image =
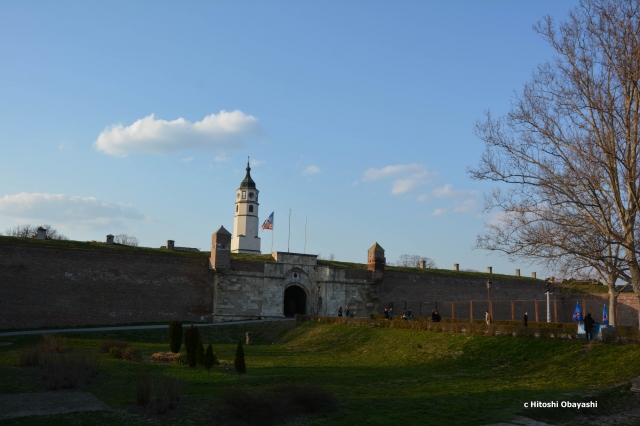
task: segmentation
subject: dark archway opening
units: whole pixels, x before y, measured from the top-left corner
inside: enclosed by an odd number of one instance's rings
[[[294,285],[285,289],[284,298],[284,315],[287,317],[292,317],[296,314],[304,315],[306,312],[306,295],[303,289],[299,287]]]

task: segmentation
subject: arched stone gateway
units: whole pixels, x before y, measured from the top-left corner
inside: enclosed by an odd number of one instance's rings
[[[306,299],[307,299],[305,291],[300,287],[296,285],[293,285],[285,289],[284,296],[284,313],[285,317],[292,317],[296,314],[300,314],[302,315],[306,314]]]

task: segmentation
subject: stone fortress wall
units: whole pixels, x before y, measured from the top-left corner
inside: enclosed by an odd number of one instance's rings
[[[220,236],[222,228],[213,236],[211,258],[144,252],[69,248],[63,245],[49,244],[13,243],[10,237],[0,237],[0,329],[15,329],[143,322],[164,322],[174,319],[189,321],[221,321],[264,317],[282,317],[287,303],[294,301],[304,313],[334,316],[339,308],[349,304],[354,317],[368,317],[393,303],[397,316],[406,302],[418,315],[420,302],[423,315],[428,315],[438,301],[438,309],[444,317],[450,317],[452,312],[447,302],[456,301],[455,317],[469,318],[469,300],[474,300],[474,318],[483,318],[487,305],[486,279],[454,274],[445,275],[420,271],[410,273],[384,268],[384,251],[376,244],[368,252],[368,270],[318,265],[316,255],[276,252],[272,262],[230,259],[230,235]],[[510,300],[544,300],[544,281],[491,275],[494,318],[510,318]],[[569,321],[576,299],[587,303],[587,308],[598,321],[607,294],[568,296],[557,303],[561,321]],[[633,292],[620,295],[620,325],[637,325],[637,300]],[[529,320],[534,320],[533,306],[516,306],[516,319],[521,318],[521,310],[529,310]],[[539,309],[540,321],[546,320],[546,305],[540,301]],[[296,299],[286,300],[291,289],[297,292]]]

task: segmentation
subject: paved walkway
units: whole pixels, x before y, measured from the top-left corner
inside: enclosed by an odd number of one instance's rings
[[[0,337],[4,337],[24,335],[43,334],[52,334],[76,332],[116,331],[123,330],[165,329],[166,329],[170,326],[167,324],[165,325],[152,325],[130,326],[97,327],[83,328],[55,329],[49,329],[33,330],[4,332],[0,333]],[[222,326],[267,322],[282,321],[294,321],[293,317],[283,319],[253,320],[224,322],[214,323],[198,323],[194,322],[184,323],[182,327],[189,327],[192,323],[199,327]]]

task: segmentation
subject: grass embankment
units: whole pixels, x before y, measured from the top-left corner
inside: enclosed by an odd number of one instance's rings
[[[214,342],[214,351],[226,367],[215,367],[209,377],[205,370],[170,364],[140,363],[127,362],[102,355],[101,372],[88,389],[116,410],[112,411],[25,418],[5,421],[6,425],[73,424],[118,425],[148,423],[143,415],[129,412],[135,400],[135,377],[141,373],[174,377],[183,384],[184,392],[178,409],[154,420],[159,424],[213,424],[212,412],[220,407],[222,396],[235,386],[253,391],[285,383],[316,385],[333,392],[340,402],[336,407],[322,414],[299,419],[296,424],[366,425],[413,424],[426,425],[481,425],[510,420],[518,414],[541,418],[546,415],[571,419],[577,410],[523,409],[523,402],[577,399],[563,393],[593,394],[593,387],[605,389],[640,375],[640,345],[586,345],[582,342],[504,337],[489,337],[383,328],[351,327],[342,325],[302,324],[284,322],[201,328],[204,343]],[[37,392],[43,385],[35,370],[16,367],[18,349],[36,344],[39,336],[3,338],[15,344],[0,347],[0,393]],[[78,349],[97,350],[103,338],[125,339],[146,358],[155,352],[168,350],[167,330],[137,330],[105,333],[96,332],[68,335],[67,343]],[[238,382],[232,366],[237,341],[247,330],[254,333],[254,345],[245,347],[247,374]],[[603,395],[596,413],[605,413],[610,396]],[[593,419],[583,418],[585,425]]]
[[[107,244],[103,242],[93,241],[53,240],[41,240],[34,238],[22,238],[16,237],[0,236],[0,244],[21,245],[26,245],[36,247],[56,248],[78,250],[92,250],[149,255],[172,256],[199,258],[210,258],[210,252],[206,251],[198,251],[166,250],[166,248],[135,247],[119,244]],[[231,253],[231,259],[240,260],[246,260],[260,262],[273,262],[275,261],[270,254],[260,255],[249,254]]]
[[[534,282],[541,282],[541,280],[533,278],[521,276],[498,274],[491,274],[479,272],[461,271],[457,271],[446,269],[426,269],[414,267],[390,266],[386,265],[384,271],[389,271],[444,276],[456,278],[476,278],[485,280],[490,278],[493,279],[504,279]],[[326,260],[322,259],[318,259],[316,263],[320,266],[326,266],[344,269],[352,269],[367,270],[367,264]]]

